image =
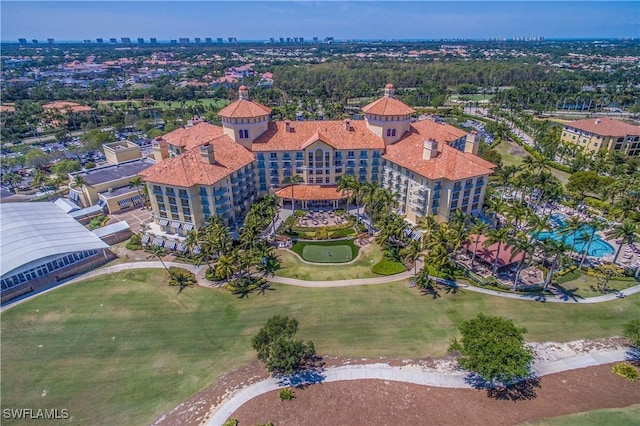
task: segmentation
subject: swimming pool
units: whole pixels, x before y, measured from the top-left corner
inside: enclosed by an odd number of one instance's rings
[[[550,238],[560,242],[564,239],[565,243],[572,246],[574,251],[578,253],[583,253],[587,244],[588,246],[588,241],[583,241],[579,239],[580,234],[585,232],[590,233],[592,232],[592,228],[585,224],[576,234],[577,241],[574,240],[574,234],[563,235],[559,233],[564,227],[566,224],[566,216],[555,213],[551,215],[550,220],[558,227],[551,232],[540,232],[537,239],[541,241]],[[615,250],[610,244],[603,240],[596,234],[589,248],[588,256],[599,257],[613,255]]]

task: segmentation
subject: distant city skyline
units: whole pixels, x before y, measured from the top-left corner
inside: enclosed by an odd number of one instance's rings
[[[15,42],[20,38],[45,40],[52,37],[58,41],[109,38],[129,37],[135,43],[137,38],[165,40],[184,38],[234,38],[241,40],[267,40],[271,38],[290,37],[318,38],[333,37],[337,40],[354,39],[471,39],[543,37],[548,38],[640,38],[640,1],[538,1],[506,1],[443,2],[431,1],[383,2],[361,1],[342,2],[334,1],[317,2],[297,1],[211,1],[207,2],[185,1],[66,1],[23,1],[1,0],[0,40]]]

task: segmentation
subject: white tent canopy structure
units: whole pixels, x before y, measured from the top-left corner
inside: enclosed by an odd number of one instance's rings
[[[58,205],[47,202],[37,203],[0,203],[0,270],[2,274],[2,291],[38,278],[92,256],[109,247],[96,235],[63,211]]]

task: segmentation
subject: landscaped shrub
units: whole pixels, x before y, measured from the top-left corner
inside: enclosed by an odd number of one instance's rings
[[[138,234],[133,234],[127,243],[125,247],[130,250],[138,250],[142,248],[141,239],[140,235]]]
[[[338,238],[342,238],[355,235],[356,233],[354,229],[352,228],[348,228],[346,229],[341,229],[329,232],[329,238],[333,239]]]
[[[358,228],[358,233],[367,233],[368,231],[368,229],[366,225],[361,222],[358,225],[357,230]]]
[[[638,373],[637,369],[630,365],[624,363],[622,364],[618,364],[613,367],[613,372],[626,379],[634,382],[640,380],[640,373]]]
[[[372,272],[381,275],[385,275],[385,276],[397,274],[405,271],[406,269],[403,263],[384,257],[381,261],[375,264],[372,268]]]
[[[279,397],[282,401],[295,399],[295,392],[290,388],[284,388],[279,391]]]
[[[600,211],[604,214],[608,214],[610,209],[612,206],[611,204],[597,199],[592,197],[585,197],[583,201],[586,206],[596,209]]]
[[[234,418],[230,418],[222,425],[225,426],[238,426],[239,424],[239,420]]]
[[[171,286],[179,286],[183,287],[193,285],[197,282],[196,279],[195,274],[185,269],[176,267],[169,267],[169,274],[170,275],[169,284]]]
[[[98,215],[91,220],[87,226],[88,229],[93,230],[97,229],[103,226],[103,222],[105,222],[105,218],[106,219],[104,215]]]
[[[609,277],[618,279],[625,276],[625,272],[623,268],[613,264],[606,264],[586,269],[585,273],[588,275],[600,278],[605,278]]]

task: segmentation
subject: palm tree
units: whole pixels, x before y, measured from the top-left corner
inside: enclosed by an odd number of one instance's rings
[[[343,195],[348,195],[347,202],[354,201],[356,205],[357,210],[356,217],[356,226],[359,222],[359,204],[364,192],[363,186],[354,176],[350,175],[342,175],[337,185],[337,190],[342,192]]]
[[[421,240],[411,240],[408,245],[401,250],[401,254],[405,256],[405,261],[409,264],[413,263],[414,267],[414,276],[417,272],[417,266],[418,260],[422,255],[424,248],[423,244]]]
[[[500,185],[509,190],[509,195],[511,192],[511,186],[513,178],[520,169],[518,166],[506,166],[501,168],[496,174],[499,180],[498,181]],[[500,199],[504,199],[505,197],[506,191],[503,189]]]
[[[423,268],[420,272],[415,275],[414,281],[417,286],[421,289],[426,290],[433,290],[434,283],[430,276],[427,268]]]
[[[235,256],[231,255],[223,255],[218,258],[215,271],[217,277],[224,277],[227,281],[235,274],[236,270],[236,261]]]
[[[510,227],[506,227],[498,229],[493,229],[489,231],[487,238],[483,243],[484,247],[488,247],[495,243],[498,243],[498,245],[493,264],[493,271],[492,273],[495,277],[497,270],[499,255],[503,244],[507,241],[510,231]]]
[[[471,262],[471,268],[473,268],[475,264],[476,255],[480,238],[484,233],[486,233],[489,228],[488,224],[478,219],[472,224],[469,230],[470,236],[475,235],[475,242]]]
[[[47,181],[47,175],[41,170],[36,170],[36,171],[33,177],[32,184],[37,186],[41,191]]]
[[[283,183],[291,184],[291,196],[292,210],[292,214],[295,210],[295,202],[294,191],[295,185],[299,184],[299,183],[303,182],[303,177],[299,175],[294,175],[292,176],[288,176],[283,179]]]
[[[566,238],[570,234],[575,242],[576,235],[584,226],[583,220],[577,216],[572,216],[566,220],[566,222],[562,229],[558,232],[562,237],[562,242],[566,244]],[[574,247],[573,243],[571,246]]]
[[[163,257],[165,253],[163,249],[162,248],[157,246],[153,246],[151,250],[152,250],[152,255],[148,258],[157,258],[161,263],[164,268],[167,272],[169,276],[171,278],[171,274],[169,270],[163,260]]]
[[[631,220],[626,220],[620,224],[615,226],[613,229],[606,233],[608,238],[617,239],[621,239],[621,241],[615,256],[613,262],[616,263],[619,255],[625,243],[630,244],[638,239],[638,223]]]
[[[74,176],[71,182],[71,186],[76,187],[81,187],[87,184],[86,179],[85,181],[84,177],[79,174],[78,174]]]
[[[564,255],[571,247],[562,241],[560,241],[549,238],[542,241],[542,248],[545,256],[547,260],[551,257],[553,258],[549,270],[548,275],[543,288],[546,290],[552,280],[553,275],[558,268]]]
[[[518,254],[522,254],[523,256],[515,269],[513,291],[515,291],[520,277],[521,272],[526,262],[528,256],[530,259],[533,255],[535,248],[529,241],[528,236],[522,233],[516,233],[508,242],[511,249],[511,256],[510,260],[513,260]]]
[[[140,176],[136,176],[130,180],[129,183],[129,187],[131,188],[135,188],[137,191],[139,196],[142,198],[142,194],[139,188],[145,184]]]
[[[398,205],[399,193],[392,192],[385,188],[379,188],[376,194],[374,203],[375,205],[372,214],[372,219],[376,221],[392,212]]]
[[[597,232],[601,231],[606,229],[606,221],[596,219],[588,224],[592,231],[583,233],[578,237],[584,242],[586,242],[586,246],[584,247],[584,251],[579,265],[579,269],[582,269],[583,265],[588,254],[593,240]],[[586,236],[583,234],[587,234]]]

